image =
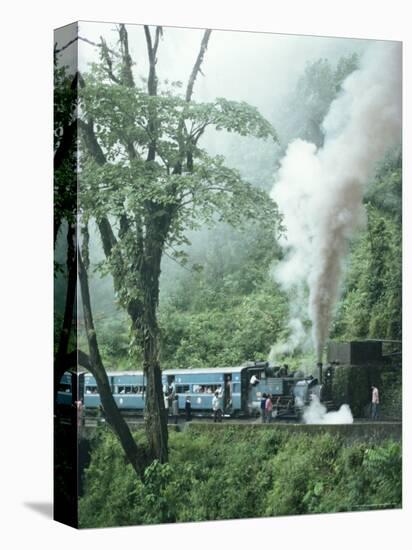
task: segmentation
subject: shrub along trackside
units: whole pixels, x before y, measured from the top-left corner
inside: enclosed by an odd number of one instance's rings
[[[346,447],[342,438],[327,433],[314,435],[300,434],[291,435],[275,430],[238,430],[229,426],[215,432],[192,429],[186,433],[170,433],[170,462],[166,464],[152,463],[145,471],[143,482],[138,480],[133,470],[125,461],[121,449],[114,436],[105,429],[99,430],[93,441],[91,463],[85,473],[85,490],[80,502],[80,525],[84,527],[147,524],[332,512],[397,508],[401,507],[401,445],[390,439],[375,443],[358,442]],[[134,437],[143,438],[143,434],[136,433]]]

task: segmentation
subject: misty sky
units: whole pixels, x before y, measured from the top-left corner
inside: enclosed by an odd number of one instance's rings
[[[288,91],[293,89],[307,62],[323,57],[334,63],[342,56],[355,52],[360,53],[374,41],[349,39],[232,31],[213,31],[202,67],[204,78],[200,75],[195,85],[194,100],[212,100],[216,97],[247,101],[260,109],[263,115],[270,117],[276,105]],[[198,52],[203,30],[165,27],[163,38],[159,44],[157,71],[159,79],[180,80],[186,83]],[[147,51],[143,28],[141,25],[127,25],[131,56],[136,63],[134,70],[137,82],[140,76],[146,77],[148,72]],[[115,23],[79,22],[79,35],[98,43],[101,35],[115,49],[118,36]],[[79,69],[86,72],[89,63],[99,59],[97,49],[83,41],[79,41]],[[66,49],[62,61],[66,64],[76,44]]]

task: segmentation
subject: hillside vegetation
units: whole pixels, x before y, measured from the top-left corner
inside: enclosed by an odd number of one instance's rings
[[[153,463],[146,469],[143,482],[137,479],[130,465],[126,464],[119,445],[111,433],[103,429],[94,439],[91,464],[85,474],[85,495],[80,500],[81,527],[95,527],[242,518],[396,508],[401,507],[401,449],[399,443],[389,440],[377,444],[355,443],[348,448],[340,438],[328,434],[312,436],[302,434],[291,436],[276,430],[259,430],[243,427],[241,431],[229,426],[222,430],[198,431],[194,428],[186,433],[170,433],[170,460],[168,464]]]

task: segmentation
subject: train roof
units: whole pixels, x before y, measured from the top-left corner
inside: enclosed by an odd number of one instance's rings
[[[161,371],[162,375],[194,374],[205,374],[228,373],[239,373],[249,366],[244,364],[243,366],[227,367],[205,368],[188,368],[166,369]],[[143,375],[143,370],[137,370],[135,371],[108,371],[106,376],[130,376]],[[93,374],[88,373],[89,376],[93,377]]]
[[[111,371],[107,372],[107,375],[110,376],[126,376],[143,375],[143,371],[141,370],[137,371]]]
[[[240,372],[246,368],[246,364],[242,366],[230,367],[224,368],[226,367],[204,368],[196,368],[166,369],[162,371],[162,374],[170,375],[187,374],[205,374],[228,373],[236,373]]]

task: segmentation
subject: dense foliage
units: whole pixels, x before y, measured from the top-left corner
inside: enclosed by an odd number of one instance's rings
[[[80,501],[80,526],[87,527],[208,520],[361,510],[372,510],[382,508],[398,508],[401,504],[401,449],[399,444],[391,440],[373,444],[359,442],[347,447],[338,436],[297,434],[292,437],[285,432],[253,426],[240,428],[225,426],[219,430],[192,429],[183,433],[172,433],[170,439],[170,463],[162,465],[156,461],[146,469],[143,481],[137,480],[130,466],[125,464],[120,448],[113,436],[103,429],[95,439],[91,465],[86,472],[85,495]]]
[[[276,252],[272,232],[250,223],[241,231],[223,225],[207,234],[207,244],[195,248],[195,260],[205,268],[182,277],[172,290],[167,288],[160,309],[163,334],[163,346],[162,357],[165,364],[176,367],[189,361],[192,366],[200,367],[238,364],[248,359],[266,358],[272,343],[280,335],[287,312],[287,298],[269,276],[270,265]]]
[[[350,267],[345,280],[344,291],[339,307],[333,336],[344,339],[373,338],[401,339],[402,333],[402,157],[398,150],[388,156],[379,168],[374,179],[370,184],[365,199],[367,210],[367,226],[353,244],[350,260]]]

